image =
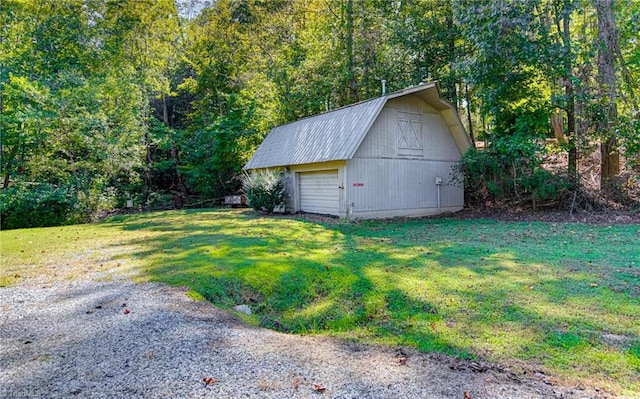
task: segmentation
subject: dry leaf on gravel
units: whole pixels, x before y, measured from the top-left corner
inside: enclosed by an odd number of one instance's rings
[[[215,378],[211,377],[206,377],[202,379],[204,380],[202,381],[206,384],[204,385],[213,385],[218,381]]]
[[[323,393],[326,389],[322,384],[318,384],[314,383],[313,385],[312,383],[312,387],[314,391],[319,393]]]
[[[464,399],[472,399],[471,395],[466,391],[464,391]]]

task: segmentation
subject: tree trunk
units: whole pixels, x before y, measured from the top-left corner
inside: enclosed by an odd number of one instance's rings
[[[2,160],[4,164],[4,173],[5,173],[3,181],[3,190],[9,187],[11,180],[11,169],[12,169],[11,165],[14,161],[16,154],[16,147],[14,146],[9,153],[10,154],[5,154],[4,149],[2,156],[3,156]]]
[[[567,114],[567,134],[569,143],[568,162],[568,174],[573,180],[577,180],[577,167],[578,155],[577,144],[578,140],[576,136],[575,121],[575,104],[573,86],[571,79],[572,77],[571,46],[570,25],[571,12],[572,12],[571,0],[565,0],[563,10],[563,26],[562,35],[564,51],[565,87],[565,94],[567,98],[566,112]]]
[[[176,199],[174,194],[174,203],[177,209],[182,209],[182,198],[186,196],[186,188],[184,184],[184,180],[181,174],[179,167],[179,162],[178,153],[177,149],[175,145],[175,141],[173,137],[171,137],[171,144],[170,155],[174,165],[176,176],[176,180],[178,191],[179,200]],[[171,128],[171,120],[169,112],[169,107],[167,102],[167,98],[166,94],[162,96],[163,114],[163,121],[165,125],[169,128]]]
[[[470,97],[467,83],[465,83],[465,95],[466,101],[467,115],[469,127],[469,133],[474,149],[476,146],[476,144],[473,131],[473,126],[471,113],[470,104]]]
[[[152,189],[152,173],[151,173],[153,161],[153,156],[151,146],[151,139],[149,133],[149,124],[148,120],[149,116],[149,103],[148,100],[143,103],[142,115],[144,134],[144,142],[146,153],[145,160],[146,162],[144,168],[144,182],[145,188],[143,200],[144,205],[148,204],[149,199]],[[142,91],[146,94],[146,91],[143,85]],[[148,99],[149,95],[145,95],[145,98]]]
[[[4,144],[3,146],[4,139],[3,135],[2,126],[0,126],[0,161],[5,162],[5,176],[3,180],[3,184],[2,188],[3,190],[7,188],[10,181],[10,174],[8,170],[8,163],[6,163],[6,159],[4,157]],[[0,117],[2,117],[3,109],[3,94],[4,93],[0,92]]]
[[[613,125],[617,117],[616,96],[615,57],[617,46],[618,48],[616,26],[613,14],[613,0],[600,0],[595,2],[598,22],[598,78],[600,86],[600,95],[606,107],[603,120],[598,122],[598,127],[601,138],[601,190],[608,194],[613,195],[617,194],[617,190],[612,180],[620,171],[620,164],[617,139],[613,130]]]
[[[347,66],[347,77],[349,88],[349,94],[351,102],[355,102],[359,101],[358,97],[356,79],[355,80],[354,67],[353,42],[353,35],[354,31],[353,22],[353,0],[347,0],[346,11],[346,27],[347,31],[346,38]]]
[[[450,67],[449,77],[450,81],[448,90],[449,88],[452,103],[456,109],[457,112],[460,108],[458,103],[459,97],[457,91],[457,83],[455,77],[455,67],[454,63],[455,45],[455,37],[452,33],[454,28],[453,14],[449,7],[446,17],[446,25],[448,36],[447,40],[447,44],[450,60],[451,58]]]

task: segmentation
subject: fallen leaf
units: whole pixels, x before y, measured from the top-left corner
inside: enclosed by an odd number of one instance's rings
[[[472,399],[471,395],[466,391],[464,391],[464,399]]]
[[[326,389],[323,385],[314,383],[313,385],[312,383],[312,387],[316,392],[320,393],[324,392]]]
[[[202,379],[204,380],[202,381],[206,384],[204,385],[213,385],[218,381],[215,378],[211,377],[206,377]]]
[[[488,368],[488,367],[482,364],[480,364],[476,362],[471,362],[469,365],[470,368],[475,372],[483,372],[487,370]]]
[[[405,365],[407,361],[407,358],[405,357],[398,357],[398,363],[401,365]]]
[[[594,283],[590,283],[589,286],[592,287],[598,287],[598,284]]]
[[[293,383],[292,385],[294,390],[297,390],[299,386],[300,382],[300,381],[299,377],[295,377],[293,381]]]
[[[560,383],[554,378],[550,378],[543,380],[543,382],[548,385],[557,385]]]
[[[124,314],[129,314],[130,312],[130,310],[129,309],[125,309],[124,312]]]

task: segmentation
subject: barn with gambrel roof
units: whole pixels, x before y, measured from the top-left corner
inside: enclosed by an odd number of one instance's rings
[[[333,215],[346,218],[383,218],[405,216],[422,216],[461,210],[464,202],[464,188],[452,175],[453,168],[472,144],[453,106],[441,97],[438,82],[430,82],[276,127],[271,131],[245,166],[245,170],[280,169],[286,176],[289,197],[286,210],[290,212],[304,212]]]

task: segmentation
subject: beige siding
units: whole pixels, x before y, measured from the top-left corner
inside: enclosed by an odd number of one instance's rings
[[[385,158],[420,159],[450,161],[458,161],[461,155],[448,129],[444,120],[438,111],[416,96],[412,95],[389,100],[367,134],[353,158]],[[416,132],[418,137],[413,137]]]
[[[438,205],[438,188],[435,182],[437,176],[443,180],[440,189],[440,211],[454,211],[462,209],[464,200],[463,188],[454,184],[451,180],[451,169],[455,162],[419,160],[389,159],[359,159],[349,160],[346,170],[346,181],[347,199],[351,217],[376,217],[413,216],[433,214],[437,213]]]
[[[452,167],[462,158],[440,112],[416,96],[412,95],[389,100],[352,159],[348,161],[345,173],[346,200],[350,217],[359,218],[430,215],[441,212],[462,210],[464,199],[463,188],[454,184],[451,180]],[[440,203],[438,206],[438,187],[435,182],[437,177],[442,179],[440,190]]]

